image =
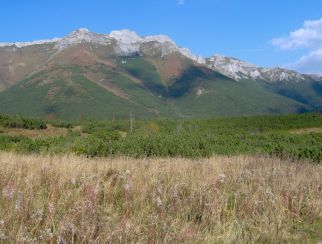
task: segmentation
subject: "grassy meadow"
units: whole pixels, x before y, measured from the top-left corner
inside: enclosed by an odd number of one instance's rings
[[[12,153],[0,153],[0,167],[1,171],[0,184],[2,191],[0,197],[0,240],[4,243],[161,243],[271,243],[289,242],[297,243],[321,241],[322,227],[322,166],[303,161],[297,162],[275,158],[242,156],[225,157],[219,156],[203,159],[161,158],[150,159],[116,158],[112,159],[102,158],[93,159],[70,155],[59,156],[31,155],[19,155]]]
[[[262,116],[199,120],[175,120],[171,119],[147,120],[117,120],[101,121],[95,120],[63,121],[0,115],[0,243],[281,243],[319,243],[322,239],[322,116],[319,112],[298,115],[278,116]]]

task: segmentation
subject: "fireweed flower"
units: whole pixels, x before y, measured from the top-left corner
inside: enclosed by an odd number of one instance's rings
[[[132,181],[128,181],[124,186],[125,191],[130,192],[132,190],[133,186],[133,185]]]
[[[18,192],[17,197],[15,203],[15,209],[18,210],[20,209],[22,201],[23,201],[23,193],[22,192]]]
[[[218,181],[221,183],[223,183],[225,181],[226,175],[224,174],[220,174],[218,177]]]
[[[4,189],[3,187],[2,194],[5,198],[9,198],[9,199],[13,198],[14,194],[16,189],[14,185],[10,185],[6,186]]]
[[[48,212],[51,214],[53,214],[55,210],[55,204],[51,202],[51,203],[48,204]]]
[[[172,191],[172,196],[173,198],[177,198],[178,196],[178,184],[175,184]]]
[[[158,208],[162,207],[162,201],[160,197],[158,196],[156,200],[156,201]]]

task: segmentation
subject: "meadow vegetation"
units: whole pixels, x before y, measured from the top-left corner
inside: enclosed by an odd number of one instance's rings
[[[0,242],[9,243],[37,243],[41,242],[56,243],[233,243],[297,243],[321,241],[322,231],[322,165],[303,161],[297,162],[275,158],[242,156],[224,157],[219,156],[206,159],[151,158],[144,159],[116,158],[112,159],[102,158],[93,159],[70,155],[59,156],[31,155],[21,155],[1,152],[0,160]]]
[[[40,119],[33,119],[39,124],[38,128],[42,128],[47,125],[50,129],[54,126],[67,128],[63,134],[57,131],[56,136],[54,131],[48,136],[40,137],[47,134],[45,129],[36,131],[40,136],[33,138],[27,133],[4,133],[0,133],[0,150],[13,151],[21,153],[43,153],[60,154],[71,153],[93,157],[119,156],[144,157],[178,157],[193,158],[210,157],[214,155],[273,155],[281,158],[300,159],[307,159],[319,163],[322,158],[322,132],[318,129],[322,127],[322,115],[318,113],[311,113],[307,114],[282,116],[262,116],[199,120],[180,120],[162,119],[133,121],[131,129],[129,120],[102,121],[86,120],[75,122],[44,121]],[[19,125],[20,121],[30,121],[16,116],[19,123],[13,122]],[[28,126],[30,130],[38,127]]]
[[[273,243],[288,242],[297,243],[322,241],[322,164],[322,116],[319,112],[298,115],[280,116],[263,116],[200,120],[176,120],[170,119],[138,120],[116,120],[106,121],[86,120],[70,122],[24,118],[20,116],[0,116],[0,243],[7,243],[176,243]]]

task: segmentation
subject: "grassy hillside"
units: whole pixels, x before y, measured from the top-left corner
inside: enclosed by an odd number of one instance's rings
[[[152,68],[146,73],[146,69],[140,69],[139,67],[151,65],[142,60],[129,60],[121,67],[130,73],[121,73],[117,70],[98,65],[90,68],[78,66],[51,68],[51,72],[40,72],[0,93],[0,112],[8,114],[21,114],[27,116],[36,116],[40,117],[53,116],[60,119],[74,120],[81,118],[111,119],[116,118],[128,118],[131,112],[135,118],[168,117],[195,117],[230,116],[264,114],[286,114],[302,112],[312,109],[309,105],[275,94],[254,81],[244,81],[236,82],[209,70],[192,66],[186,69],[180,77],[175,78],[168,84],[163,83],[157,75],[156,70]]]
[[[318,110],[322,110],[322,82],[320,82],[312,81],[312,82],[286,83],[279,83],[271,85],[267,84],[262,85],[266,88],[286,97],[288,97],[301,103],[306,104],[314,109]]]
[[[202,86],[195,88],[192,92],[181,97],[180,98],[177,104],[183,114],[193,117],[228,116],[254,115],[259,114],[289,114],[303,112],[309,110],[309,106],[300,103],[290,99],[263,89],[257,82],[253,81],[244,80],[237,82],[227,79],[218,79],[214,80],[208,80],[204,81]],[[198,96],[198,90],[202,94]]]
[[[112,74],[111,78],[113,82],[123,87],[125,91],[132,90],[134,99],[125,99],[115,95],[91,81],[84,75],[79,67],[67,67],[55,69],[55,72],[61,72],[61,74],[69,74],[65,77],[56,79],[51,77],[47,78],[50,73],[39,73],[11,87],[0,94],[0,111],[9,114],[18,114],[42,117],[53,115],[58,118],[68,119],[91,118],[123,118],[128,117],[131,111],[138,117],[146,117],[157,116],[165,110],[165,106],[142,89],[127,79],[117,74]],[[135,101],[139,99],[139,103]]]
[[[159,95],[159,94],[164,95],[166,94],[166,87],[162,80],[161,79],[160,75],[154,65],[147,61],[142,57],[122,57],[119,61],[119,65],[132,75],[142,81],[143,85],[151,91]]]

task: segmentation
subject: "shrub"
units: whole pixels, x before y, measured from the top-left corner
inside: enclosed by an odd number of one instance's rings
[[[20,116],[6,116],[0,115],[0,124],[4,126],[4,127],[11,128],[31,129],[45,129],[47,128],[46,124],[43,120],[34,118],[24,118]]]
[[[54,127],[59,128],[65,128],[70,129],[68,128],[73,128],[73,124],[69,122],[67,122],[56,120],[50,120],[48,123]]]

